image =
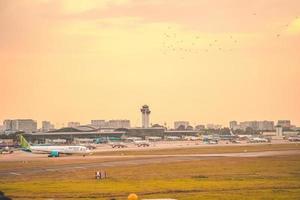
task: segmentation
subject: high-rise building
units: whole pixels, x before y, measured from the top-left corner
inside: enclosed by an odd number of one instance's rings
[[[36,132],[37,130],[37,122],[31,119],[17,119],[13,120],[5,120],[4,123],[4,129],[8,131],[24,131],[25,133],[29,133]]]
[[[142,114],[142,128],[149,128],[150,120],[149,116],[151,112],[148,105],[144,105],[140,110]]]
[[[268,130],[272,131],[270,130],[274,130],[274,122],[272,121],[268,121],[264,120],[266,121],[258,121],[258,130],[266,131]]]
[[[91,125],[99,128],[107,126],[106,125],[106,124],[105,120],[91,120]]]
[[[216,124],[207,124],[206,127],[208,129],[221,129],[222,127],[222,125]]]
[[[245,122],[240,122],[240,125],[243,130],[247,130],[245,129],[250,128],[254,130],[258,130],[258,122],[256,121],[243,121]]]
[[[54,125],[50,123],[52,122],[49,121],[42,121],[42,130],[43,132],[47,132],[54,129]]]
[[[80,122],[68,122],[68,127],[76,127],[80,126]]]
[[[237,121],[230,121],[229,124],[230,129],[234,130],[243,129],[240,124],[239,125]]]
[[[180,129],[181,128],[186,129],[189,125],[189,121],[175,121],[174,124],[174,129]]]
[[[1,124],[0,127],[0,132],[4,131],[4,125]]]
[[[289,120],[278,120],[277,125],[282,127],[285,128],[291,128],[292,124],[291,126],[291,121]]]
[[[264,120],[266,121],[250,121],[240,122],[240,125],[241,129],[246,130],[248,128],[250,128],[254,130],[264,131],[269,130],[274,130],[274,122],[272,121],[268,121]]]
[[[91,125],[99,128],[128,128],[132,127],[130,125],[130,120],[129,120],[123,119],[125,120],[111,120],[107,121],[103,120],[91,120]]]
[[[13,120],[6,119],[5,121],[4,119],[3,125],[4,127],[3,128],[4,130],[8,130],[11,131],[12,129],[12,122]]]
[[[229,124],[230,129],[234,129],[238,126],[238,122],[236,121],[230,121]]]

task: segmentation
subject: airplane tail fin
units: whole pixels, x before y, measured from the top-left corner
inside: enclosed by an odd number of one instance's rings
[[[21,147],[25,149],[30,149],[31,146],[30,145],[26,139],[25,139],[23,135],[20,134],[19,136],[20,142]]]

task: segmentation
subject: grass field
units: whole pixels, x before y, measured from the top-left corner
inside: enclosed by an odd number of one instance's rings
[[[0,190],[4,192],[14,199],[106,199],[125,199],[128,194],[133,192],[138,194],[141,198],[152,198],[165,197],[185,200],[200,199],[292,199],[300,199],[300,156],[284,156],[253,158],[211,158],[206,160],[178,162],[163,164],[147,164],[136,166],[111,167],[106,169],[109,179],[99,181],[94,179],[94,169],[77,170],[64,172],[48,172],[42,175],[26,176],[13,176],[0,179]],[[48,162],[43,165],[50,165]]]

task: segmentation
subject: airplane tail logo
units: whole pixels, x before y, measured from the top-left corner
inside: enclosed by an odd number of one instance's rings
[[[27,140],[23,137],[23,135],[18,136],[20,137],[20,144],[22,148],[26,149],[30,149],[30,145]]]

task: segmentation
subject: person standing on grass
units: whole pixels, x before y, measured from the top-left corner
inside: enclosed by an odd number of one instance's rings
[[[101,179],[101,176],[99,171],[96,171],[95,176],[96,179]]]

